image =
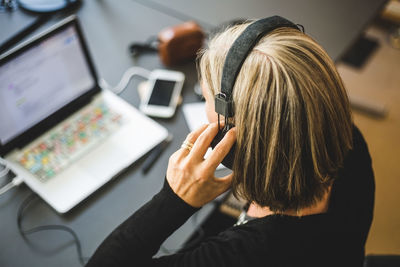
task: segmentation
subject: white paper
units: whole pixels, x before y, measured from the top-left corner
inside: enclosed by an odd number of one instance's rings
[[[209,123],[206,115],[205,108],[205,102],[197,102],[195,103],[184,104],[183,106],[183,110],[186,121],[191,132],[195,130],[204,124],[205,124]]]
[[[198,102],[194,103],[184,104],[182,108],[183,108],[183,112],[188,126],[191,132],[195,130],[204,124],[205,124],[209,123],[206,115],[205,108],[205,102]],[[205,154],[205,158],[207,158],[213,149],[209,148]],[[223,169],[225,168],[221,163],[217,168],[217,170]]]

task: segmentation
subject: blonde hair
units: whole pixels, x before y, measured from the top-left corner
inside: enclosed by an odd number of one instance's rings
[[[256,45],[246,59],[237,77],[233,94],[235,114],[234,119],[237,135],[237,148],[235,154],[234,175],[232,187],[234,193],[261,206],[267,206],[273,211],[298,210],[311,206],[321,199],[332,182],[343,163],[345,155],[352,148],[352,126],[351,113],[345,89],[332,61],[322,47],[306,34],[291,28],[279,28],[264,36]],[[251,22],[247,22],[230,28],[219,34],[209,42],[209,47],[199,53],[198,62],[199,78],[203,86],[207,87],[212,95],[220,93],[221,74],[227,53],[233,42]]]

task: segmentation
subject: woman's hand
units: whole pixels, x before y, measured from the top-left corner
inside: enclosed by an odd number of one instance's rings
[[[210,155],[204,160],[204,156],[212,141],[218,131],[218,123],[213,123],[208,125],[204,125],[187,136],[186,141],[194,144],[191,150],[187,148],[182,148],[177,151],[170,157],[167,172],[167,181],[174,192],[187,203],[194,207],[200,207],[211,201],[224,192],[231,186],[232,174],[226,176],[221,178],[217,178],[213,175],[217,167],[228,153],[236,140],[235,128],[231,129],[214,149]]]

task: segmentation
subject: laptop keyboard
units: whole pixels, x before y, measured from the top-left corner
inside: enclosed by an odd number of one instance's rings
[[[17,162],[37,177],[40,181],[45,182],[58,174],[69,166],[97,144],[107,137],[122,125],[122,116],[109,108],[102,100],[85,108],[72,117],[55,128],[48,133],[32,146],[24,150],[17,157]]]

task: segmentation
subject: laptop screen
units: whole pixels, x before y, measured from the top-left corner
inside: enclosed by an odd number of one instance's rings
[[[0,65],[0,143],[4,144],[16,137],[88,91],[94,87],[96,82],[91,74],[76,28],[72,24],[61,31],[56,32],[12,59]]]

